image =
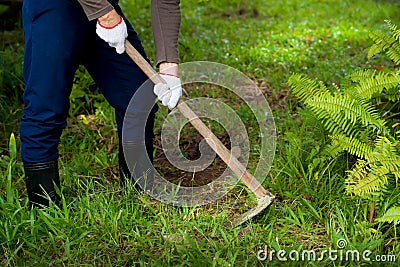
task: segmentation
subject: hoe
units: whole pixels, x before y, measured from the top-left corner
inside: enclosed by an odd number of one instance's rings
[[[275,197],[262,186],[246,169],[240,162],[222,143],[200,119],[190,108],[185,102],[180,101],[177,106],[177,108],[189,121],[195,128],[205,139],[210,146],[228,166],[241,180],[257,198],[257,206],[235,218],[230,222],[231,226],[236,227],[260,213],[274,201]],[[126,52],[130,57],[141,69],[149,78],[154,84],[161,83],[165,83],[165,82],[152,67],[132,45],[127,40],[125,43]]]

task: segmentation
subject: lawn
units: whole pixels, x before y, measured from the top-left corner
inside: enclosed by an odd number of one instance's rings
[[[258,86],[268,102],[274,117],[277,135],[275,157],[270,171],[263,181],[263,186],[276,196],[275,202],[260,215],[236,228],[225,226],[231,219],[254,206],[254,198],[241,182],[219,201],[202,206],[176,208],[157,201],[131,187],[121,188],[118,176],[117,137],[113,111],[101,95],[84,68],[80,68],[76,75],[71,96],[70,117],[60,145],[60,170],[63,198],[61,208],[52,207],[42,210],[29,210],[27,202],[22,164],[20,159],[18,125],[22,110],[21,95],[23,91],[22,67],[23,37],[21,29],[0,32],[0,180],[0,264],[15,266],[81,265],[118,266],[324,266],[398,266],[400,259],[400,237],[394,224],[369,222],[371,202],[345,194],[345,173],[356,161],[351,155],[341,155],[323,166],[317,160],[328,139],[323,126],[291,93],[287,82],[292,73],[301,73],[322,81],[328,85],[341,84],[347,75],[360,68],[389,67],[389,63],[382,57],[367,58],[366,50],[372,45],[369,31],[387,31],[385,19],[399,25],[400,2],[387,0],[339,1],[328,0],[246,1],[233,0],[227,1],[188,0],[182,2],[182,23],[179,44],[180,62],[209,61],[228,65],[247,75]],[[226,103],[234,109],[245,125],[250,140],[250,148],[248,170],[254,171],[258,162],[260,139],[258,126],[248,106],[225,89],[217,86],[188,85],[185,100],[197,97],[210,97]],[[167,115],[166,108],[159,108],[156,124],[155,167],[172,181],[183,182],[198,178],[197,183],[213,179],[227,167],[216,158],[209,170],[197,174],[180,171],[169,164],[160,147],[161,126]],[[154,63],[155,52],[150,25],[150,1],[138,0],[125,0],[120,2],[125,13],[139,34],[150,60]],[[198,158],[197,146],[201,138],[194,128],[184,127],[181,144],[189,157]],[[346,251],[364,252],[372,260],[346,260]],[[209,120],[208,124],[227,145],[225,130]],[[376,208],[375,218],[381,216],[385,210],[384,206]],[[305,260],[291,260],[288,255],[295,257],[306,253]],[[307,260],[311,250],[321,259]],[[392,201],[399,203],[399,191],[393,193]],[[278,251],[285,251],[288,262],[282,259]],[[13,132],[16,138],[16,145],[9,139]],[[332,257],[325,253],[336,251]]]

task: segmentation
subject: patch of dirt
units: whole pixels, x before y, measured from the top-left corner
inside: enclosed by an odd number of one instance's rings
[[[190,187],[195,187],[205,185],[217,179],[225,170],[227,166],[220,157],[216,156],[213,162],[205,170],[194,173],[181,170],[171,164],[167,158],[162,148],[161,141],[161,137],[160,133],[156,133],[154,140],[155,153],[154,160],[154,166],[159,172],[163,174],[163,177],[172,183],[183,186]],[[200,158],[201,154],[199,150],[199,142],[204,139],[197,131],[193,136],[193,132],[189,133],[182,133],[180,137],[180,148],[188,160],[195,160]],[[223,134],[215,134],[228,149],[230,149],[230,143],[228,133]]]

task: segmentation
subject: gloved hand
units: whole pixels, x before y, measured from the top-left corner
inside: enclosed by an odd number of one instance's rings
[[[182,95],[182,90],[181,81],[179,77],[171,74],[160,73],[160,75],[166,82],[166,84],[162,83],[159,83],[155,84],[154,88],[154,92],[157,96],[164,106],[168,106],[169,109],[173,109],[177,104],[179,100]]]
[[[101,24],[99,19],[97,22],[96,28],[96,32],[99,37],[105,41],[112,47],[116,48],[117,53],[122,54],[125,50],[125,45],[124,47],[125,39],[126,39],[128,35],[127,31],[127,27],[122,17],[120,15],[120,19],[119,23],[114,26],[110,27],[107,27]]]

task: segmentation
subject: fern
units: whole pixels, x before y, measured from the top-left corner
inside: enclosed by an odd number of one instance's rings
[[[297,96],[300,100],[305,100],[313,96],[318,95],[325,93],[329,93],[328,89],[327,88],[322,82],[318,82],[314,80],[312,80],[306,76],[301,74],[294,74],[289,78],[288,83],[288,84],[292,89],[292,93]]]
[[[400,62],[400,44],[398,43],[393,43],[391,47],[386,51],[386,54],[397,66]]]
[[[389,101],[395,102],[400,100],[400,92],[399,87],[393,87],[389,88],[386,88],[386,96]]]
[[[360,144],[359,148],[354,152],[355,146],[350,147],[354,150],[347,150],[352,154],[356,154],[361,158],[353,169],[349,171],[349,175],[346,181],[347,185],[346,189],[349,194],[357,195],[364,198],[368,198],[371,193],[383,190],[392,176],[399,180],[400,164],[400,156],[396,148],[397,144],[392,144],[386,137],[378,137],[375,142],[373,150],[364,147]],[[344,150],[348,148],[346,146],[341,144]]]
[[[388,90],[392,88],[396,88],[396,91],[400,83],[400,79],[397,73],[388,73],[390,74],[383,73],[359,81],[359,85],[355,88],[358,94],[364,98],[364,99],[369,100],[377,96],[381,95],[384,89]]]
[[[383,166],[398,179],[399,178],[398,174],[400,171],[400,154],[397,150],[398,143],[392,143],[386,138],[378,137],[376,142],[374,151],[367,156],[368,160],[370,164],[378,165],[378,164]]]
[[[391,47],[397,41],[391,36],[389,36],[384,33],[376,32],[372,32],[371,34],[370,32],[370,37],[374,42],[374,43],[370,48],[368,52],[368,58],[370,59],[377,54],[379,54],[385,51]]]
[[[388,57],[397,65],[400,63],[400,32],[397,28],[397,26],[393,24],[388,20],[385,21],[391,33],[390,35],[384,33],[378,32],[374,32],[370,33],[370,38],[374,41],[374,45],[369,49],[368,54],[369,59],[373,57],[374,55],[385,52]]]
[[[331,145],[329,148],[328,153],[331,157],[335,157],[339,154],[345,151],[351,154],[360,158],[366,159],[373,151],[373,146],[370,145],[362,142],[356,138],[340,134],[341,135],[330,136],[330,137],[332,141]]]
[[[385,96],[391,101],[396,101],[400,99],[400,92],[399,88],[400,84],[400,73],[399,71],[388,73],[376,73],[376,71],[366,70],[358,70],[351,74],[348,78],[353,82],[358,84],[353,91],[347,90],[347,94],[348,93],[353,96],[359,95],[362,98],[366,100],[370,100],[377,97],[380,97],[385,89]]]
[[[387,25],[387,26],[392,33],[392,37],[398,41],[400,41],[400,31],[396,29],[399,27],[393,23],[389,20],[385,20],[385,21]]]
[[[384,166],[372,168],[370,166],[366,161],[359,161],[355,168],[349,171],[349,176],[345,183],[347,183],[346,188],[347,193],[362,197],[363,198],[367,198],[374,192],[381,191],[388,183],[388,170]]]
[[[351,133],[352,130],[356,130],[360,127],[351,127],[350,125],[354,126],[358,124],[364,127],[371,125],[377,130],[375,132],[386,133],[385,121],[381,119],[377,113],[373,112],[373,108],[367,104],[360,101],[345,94],[334,93],[336,94],[325,94],[320,96],[316,96],[306,100],[304,103],[312,109],[320,119],[324,119],[324,115],[329,114],[329,120],[327,122],[327,128],[332,134],[336,134],[339,131],[333,127],[329,122],[334,121],[339,124],[344,125],[340,128],[345,132]],[[320,113],[321,109],[326,113]]]
[[[376,72],[375,70],[356,70],[351,74],[347,77],[352,81],[355,82],[359,82],[365,79],[374,77],[374,76]]]
[[[289,79],[288,83],[294,95],[298,97],[322,124],[326,130],[331,141],[324,149],[320,159],[337,158],[342,152],[355,156],[358,161],[347,171],[346,186],[346,192],[351,195],[372,200],[378,204],[387,201],[391,191],[398,190],[400,177],[400,141],[398,137],[399,131],[397,127],[400,123],[393,120],[400,112],[399,108],[400,92],[400,72],[396,69],[388,71],[362,70],[356,70],[342,82],[342,88],[337,87],[327,88],[324,83],[313,80],[302,74],[293,74]],[[400,32],[395,25],[387,21],[390,34],[375,32],[370,35],[374,43],[367,54],[369,58],[379,53],[385,53],[396,65],[400,63]],[[388,211],[378,220],[395,224],[400,223],[400,206]],[[387,116],[390,112],[395,115]]]
[[[400,207],[398,206],[397,206],[390,208],[383,216],[377,219],[377,221],[381,222],[385,222],[392,223],[395,225],[399,224],[400,222]]]

